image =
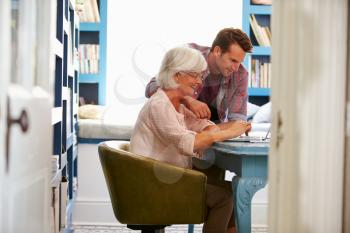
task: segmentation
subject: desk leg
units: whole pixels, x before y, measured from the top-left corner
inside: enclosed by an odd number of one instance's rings
[[[242,177],[235,176],[232,181],[232,185],[234,204],[234,208],[236,220],[236,228],[238,233],[251,233],[251,201],[253,196],[259,189],[263,188],[266,184],[266,178],[252,177]]]
[[[188,227],[188,233],[194,233],[194,225],[193,224],[189,224]]]

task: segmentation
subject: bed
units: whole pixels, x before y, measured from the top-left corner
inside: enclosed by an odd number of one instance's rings
[[[78,142],[81,143],[97,144],[103,141],[110,140],[126,140],[126,141],[130,140],[131,134],[133,129],[133,125],[121,125],[114,123],[110,122],[106,122],[102,120],[98,119],[79,119],[78,124]]]

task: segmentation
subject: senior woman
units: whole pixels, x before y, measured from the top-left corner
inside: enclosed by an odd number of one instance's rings
[[[207,65],[205,59],[198,51],[188,47],[178,47],[170,50],[165,54],[157,77],[157,81],[160,87],[156,93],[149,99],[140,112],[131,139],[130,150],[135,153],[149,157],[181,167],[186,168],[192,168],[192,157],[199,157],[201,151],[211,146],[214,142],[221,141],[238,136],[250,129],[250,124],[246,122],[242,121],[229,122],[216,125],[208,120],[196,118],[194,114],[182,104],[183,98],[187,96],[194,96],[195,92],[202,83],[202,72],[206,69]],[[228,225],[233,208],[232,196],[230,192],[221,187],[209,184],[207,184],[206,203],[208,210],[208,214],[203,228],[203,232],[208,232],[223,233],[227,231]]]

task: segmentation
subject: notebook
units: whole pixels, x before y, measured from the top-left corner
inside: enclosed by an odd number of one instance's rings
[[[261,131],[251,132],[250,135],[246,136],[247,135],[242,135],[238,137],[234,138],[228,139],[228,141],[239,142],[269,142],[270,138],[270,126],[267,132]]]

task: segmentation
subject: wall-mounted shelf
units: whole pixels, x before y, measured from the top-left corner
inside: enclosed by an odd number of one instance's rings
[[[248,5],[247,9],[250,13],[251,14],[258,14],[271,15],[271,5],[255,5],[249,4],[249,7]]]
[[[68,100],[70,97],[70,88],[66,87],[62,87],[62,99],[64,100]]]
[[[62,118],[62,107],[56,107],[52,109],[52,125],[57,124],[55,123],[61,122]]]
[[[59,161],[59,166],[58,170],[53,176],[51,180],[51,185],[53,189],[53,194],[59,203],[60,208],[55,210],[60,217],[59,221],[55,219],[55,226],[59,226],[59,232],[71,232],[71,221],[64,221],[65,217],[65,213],[66,201],[64,197],[67,196],[69,201],[71,200],[74,192],[71,185],[77,174],[76,169],[76,160],[71,160],[73,154],[77,154],[77,147],[72,146],[74,137],[76,133],[74,125],[78,104],[77,100],[78,92],[78,78],[79,73],[77,70],[78,64],[77,57],[77,53],[79,38],[79,19],[75,11],[75,0],[57,0],[56,29],[56,34],[53,42],[55,57],[55,92],[54,107],[52,108],[53,142],[53,154],[57,156]],[[60,195],[57,195],[57,190],[60,190]],[[67,216],[66,219],[71,219],[71,216]]]
[[[69,149],[73,144],[73,134],[71,134],[71,135],[67,137],[67,149]]]
[[[263,55],[270,56],[271,52],[271,47],[257,46],[253,46],[253,51],[252,55],[254,56],[255,55]]]
[[[69,23],[68,22],[64,17],[63,22],[63,29],[66,34],[67,34],[71,33],[69,31]]]
[[[100,31],[101,29],[101,24],[99,23],[80,23],[80,31]]]
[[[58,57],[62,58],[63,56],[63,47],[62,43],[57,40],[57,38],[54,38],[54,52]]]
[[[75,0],[69,0],[69,5],[70,9],[71,9],[75,11]]]
[[[80,89],[87,89],[80,91],[81,96],[84,100],[86,104],[92,103],[101,105],[105,105],[106,99],[106,49],[107,37],[106,39],[107,31],[107,0],[101,0],[97,1],[98,5],[100,22],[81,22],[79,27],[80,29],[80,49],[81,59],[83,59],[80,63],[81,72],[79,79],[79,84],[94,84],[97,86],[92,88],[88,85],[80,85]],[[92,93],[92,89],[95,93]]]
[[[76,159],[78,154],[76,149],[75,151],[74,149],[73,156],[73,160],[75,160]]]
[[[80,81],[82,83],[98,83],[100,78],[99,74],[80,74],[79,82]]]
[[[52,178],[50,184],[51,182],[51,187],[58,187],[60,185],[62,178],[62,169],[59,169],[56,173]]]
[[[270,88],[248,88],[248,94],[251,96],[269,96],[270,94]]]
[[[248,91],[249,97],[249,101],[260,105],[269,101],[271,80],[271,64],[270,60],[271,52],[271,38],[270,21],[272,9],[271,5],[257,5],[251,4],[251,0],[243,0],[243,17],[242,22],[243,30],[250,38],[253,44],[253,50],[251,54],[247,54],[244,63],[249,72]]]
[[[66,167],[67,163],[67,153],[65,152],[66,153],[62,153],[61,156],[60,165],[60,169],[64,169]]]

